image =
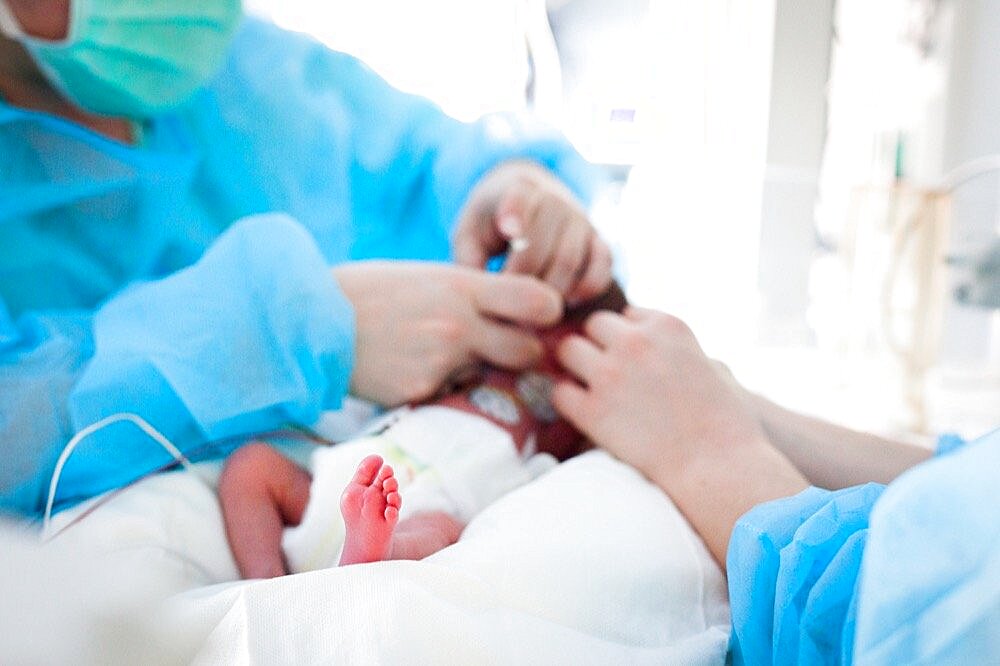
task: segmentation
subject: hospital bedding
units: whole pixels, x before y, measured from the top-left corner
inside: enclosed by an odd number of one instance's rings
[[[268,581],[239,582],[225,540],[218,503],[208,483],[188,471],[152,477],[111,498],[53,540],[47,548],[56,552],[100,552],[102,568],[118,581],[127,581],[126,590],[94,592],[108,598],[88,603],[94,623],[113,616],[108,607],[163,598],[167,601],[143,622],[146,650],[178,661],[200,663],[254,663],[603,664],[724,663],[730,622],[724,577],[670,500],[630,468],[597,451],[574,458],[499,500],[472,520],[458,543],[420,562],[396,561],[322,570]],[[56,528],[69,524],[89,507],[57,515]],[[211,480],[221,465],[200,464],[199,472]],[[135,617],[129,625],[134,649]]]

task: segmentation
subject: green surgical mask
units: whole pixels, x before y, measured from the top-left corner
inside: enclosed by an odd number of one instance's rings
[[[69,98],[83,108],[98,114],[144,119],[180,104],[209,79],[220,65],[241,16],[241,0],[70,0],[70,23],[68,39],[56,42],[33,38],[24,34],[4,1],[0,0],[0,30],[24,44],[48,78]]]

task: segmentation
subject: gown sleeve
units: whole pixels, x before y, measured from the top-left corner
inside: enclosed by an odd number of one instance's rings
[[[836,491],[811,488],[793,497],[767,503],[754,508],[737,523],[731,538],[727,561],[733,629],[731,648],[734,664],[793,664],[836,663],[846,650],[848,658],[853,640],[857,578],[868,530],[871,509],[883,490],[881,485],[870,484]]]
[[[734,529],[727,558],[733,628],[730,650],[734,664],[899,663],[988,663],[1000,655],[1000,507],[994,497],[1000,476],[1000,430],[980,440],[956,450],[954,438],[942,443],[939,457],[907,472],[886,488],[874,483],[833,492],[812,487],[796,496],[759,505],[741,518]]]
[[[13,319],[0,299],[0,442],[4,460],[0,467],[0,518],[38,514],[44,500],[44,489],[62,445],[70,438],[72,431],[65,398],[78,378],[93,349],[91,330],[92,315],[88,311],[32,312]]]
[[[929,463],[918,466],[889,486],[872,515],[872,529],[862,569],[855,655],[859,664],[986,664],[1000,661],[1000,504],[997,500],[997,489],[1000,485],[1000,429],[956,448],[954,438],[938,447],[942,454]]]
[[[449,259],[451,230],[472,187],[490,169],[508,159],[529,159],[550,168],[587,204],[600,180],[594,167],[585,161],[559,133],[527,118],[496,114],[470,124],[449,117],[426,98],[398,91],[353,56],[333,51],[308,36],[289,33],[263,21],[247,20],[235,41],[227,64],[215,81],[191,101],[183,115],[203,155],[199,189],[210,208],[234,219],[255,213],[279,211],[292,215],[312,233],[328,262],[373,258]]]
[[[98,248],[112,258],[127,255],[173,256],[167,250],[176,246],[178,259],[118,275],[85,310],[40,314],[30,301],[9,306],[19,317],[0,317],[0,438],[8,461],[0,472],[0,508],[38,515],[55,459],[73,433],[117,412],[136,412],[194,459],[224,455],[230,445],[208,446],[292,422],[312,423],[323,409],[336,408],[346,393],[354,356],[353,311],[329,274],[329,265],[364,258],[448,259],[450,231],[470,189],[487,170],[509,158],[527,158],[548,166],[585,200],[596,182],[592,168],[556,133],[507,116],[470,124],[451,119],[425,99],[396,91],[355,58],[331,51],[314,40],[250,18],[245,22],[218,77],[171,117],[155,124],[166,141],[183,149],[185,168],[174,189],[165,188],[162,156],[152,155],[146,171],[113,181],[141,180],[151,197],[143,219],[118,218],[126,208],[110,207],[86,229],[104,229]],[[127,483],[172,461],[168,454],[129,423],[117,423],[83,440],[69,459],[58,485],[59,508]],[[56,152],[52,163],[89,167],[102,153],[133,153],[102,142],[77,160]],[[39,187],[85,201],[92,193],[66,190],[65,184],[45,181]],[[13,140],[22,140],[11,128],[55,122],[32,117],[6,126]]]
[[[337,286],[311,236],[297,222],[278,214],[245,219],[227,230],[197,263],[166,278],[132,286],[98,309],[92,325],[96,352],[69,396],[69,414],[73,432],[119,412],[136,412],[193,458],[224,454],[225,444],[200,451],[208,443],[276,428],[288,423],[312,424],[324,409],[337,408],[347,391],[354,350],[353,310]],[[62,506],[122,485],[174,461],[170,455],[130,423],[122,422],[98,431],[79,444],[63,471],[57,496]]]

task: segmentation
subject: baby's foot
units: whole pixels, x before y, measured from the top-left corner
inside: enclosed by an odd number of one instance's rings
[[[341,495],[341,511],[346,525],[346,534],[340,565],[380,561],[386,559],[389,552],[401,505],[401,498],[392,468],[378,455],[370,455],[361,462],[352,480]]]

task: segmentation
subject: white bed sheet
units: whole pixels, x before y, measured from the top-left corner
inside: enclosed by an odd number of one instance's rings
[[[267,581],[232,582],[237,572],[226,545],[218,503],[210,488],[189,472],[156,476],[111,499],[52,542],[50,548],[70,552],[100,552],[104,567],[121,574],[134,598],[168,600],[145,626],[150,651],[170,660],[210,664],[264,663],[591,664],[723,664],[730,626],[724,578],[700,541],[665,495],[628,467],[596,450],[572,460],[495,502],[471,522],[459,542],[421,562],[385,562],[324,570]],[[201,466],[211,477],[219,465]],[[57,522],[65,524],[74,514],[65,514]]]

